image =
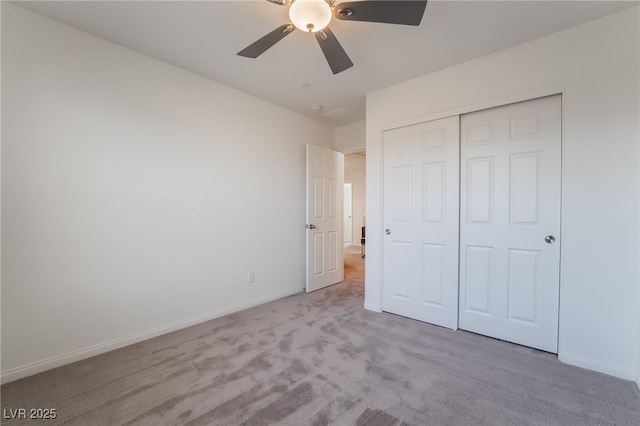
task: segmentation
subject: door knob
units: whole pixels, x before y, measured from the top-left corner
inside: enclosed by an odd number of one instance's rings
[[[556,240],[554,236],[550,235],[549,235],[545,237],[545,242],[549,244],[553,244]]]
[[[391,233],[391,231],[388,227],[385,231],[386,236],[387,235],[390,235]]]
[[[304,226],[308,229],[316,229],[316,226],[312,224],[311,224]]]

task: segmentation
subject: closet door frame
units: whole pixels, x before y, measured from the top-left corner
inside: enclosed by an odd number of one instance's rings
[[[564,88],[560,86],[556,86],[533,91],[517,95],[500,98],[468,105],[466,106],[405,120],[401,120],[383,126],[380,130],[380,139],[381,143],[380,156],[380,168],[381,172],[384,170],[383,165],[384,161],[383,148],[383,136],[385,131],[453,116],[460,116],[479,111],[503,106],[515,103],[523,102],[553,95],[562,95]],[[379,301],[379,305],[375,302],[376,298],[367,298],[370,300],[365,301],[365,308],[380,312],[385,310],[383,302],[384,282],[383,276],[384,272],[383,264],[384,258],[383,246],[385,225],[383,216],[381,216],[379,224],[379,247],[378,247],[380,259],[379,271],[379,284],[374,283],[370,291],[376,291],[375,287],[379,286],[378,291],[380,292]],[[560,287],[559,302],[561,299],[561,273],[558,279]],[[557,327],[559,336],[561,333],[562,325],[558,322]],[[381,191],[385,173],[381,173]],[[384,205],[384,191],[381,197],[381,205]],[[560,272],[562,267],[560,256],[559,265]],[[560,223],[563,219],[562,214],[560,211]],[[562,238],[561,232],[558,232],[560,239]],[[558,305],[558,312],[560,309],[560,302]],[[372,242],[371,246],[378,245]],[[562,171],[561,176],[562,182]]]

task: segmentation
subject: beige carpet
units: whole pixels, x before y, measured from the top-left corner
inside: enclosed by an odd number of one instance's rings
[[[378,314],[363,310],[363,261],[358,247],[347,256],[347,281],[314,293],[296,295],[2,386],[3,418],[11,408],[56,408],[57,419],[45,421],[3,420],[2,424],[137,425],[401,425],[640,425],[640,395],[633,383],[562,364],[554,355],[464,332],[455,332],[389,314]]]

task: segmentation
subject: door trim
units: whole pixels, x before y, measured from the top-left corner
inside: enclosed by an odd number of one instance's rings
[[[547,87],[512,95],[494,98],[485,101],[454,107],[449,109],[404,119],[382,124],[379,129],[380,146],[382,147],[383,135],[385,131],[449,117],[462,115],[489,109],[546,97],[556,95],[561,95],[564,100],[566,90],[565,85],[555,85]],[[381,166],[382,164],[382,154],[381,156]]]

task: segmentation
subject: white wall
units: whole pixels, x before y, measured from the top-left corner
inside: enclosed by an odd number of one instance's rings
[[[305,277],[305,143],[332,146],[334,129],[232,89],[36,15],[7,2],[2,3],[2,377],[7,381],[262,302],[303,290]],[[247,284],[247,272],[255,271],[256,284]]]
[[[365,193],[366,189],[365,172],[365,166],[348,169],[345,169],[344,178],[345,183],[352,182],[352,245],[360,245],[361,235],[361,227],[365,225]]]
[[[638,7],[601,19],[370,94],[367,99],[367,247],[365,307],[372,310],[381,310],[381,201],[381,131],[386,128],[453,115],[552,93],[563,92],[563,189],[561,287],[559,357],[562,361],[632,380],[638,369],[638,343],[639,223],[639,127],[638,123],[639,53]]]
[[[0,367],[2,362],[2,355],[1,357],[2,349],[1,329],[2,325],[2,291],[1,293],[2,285],[2,225],[2,210],[1,206],[2,192],[2,139],[1,135],[2,123],[2,105],[0,101]],[[0,47],[2,44],[1,30],[2,14],[2,8],[0,3]],[[0,83],[2,80],[2,58],[0,53]],[[1,96],[1,82],[0,84],[0,98]],[[1,367],[0,369],[0,379],[1,377]]]
[[[366,123],[363,121],[339,127],[336,128],[334,133],[335,137],[334,149],[335,149],[343,153],[350,153],[362,151],[366,150]]]
[[[638,310],[638,338],[637,361],[636,377],[635,381],[636,385],[640,391],[640,308]],[[640,278],[638,281],[638,290],[637,303],[639,307],[640,307]],[[640,8],[637,8],[636,12],[638,21],[640,21]],[[640,257],[638,260],[638,265],[640,265]],[[640,86],[638,95],[640,96]],[[640,213],[638,218],[640,222]],[[638,235],[640,241],[640,232]]]

